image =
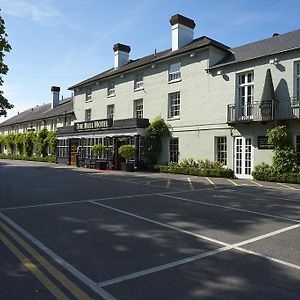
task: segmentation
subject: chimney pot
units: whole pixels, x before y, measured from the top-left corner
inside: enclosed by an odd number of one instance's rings
[[[170,20],[170,23],[172,26],[177,24],[181,24],[192,29],[193,29],[197,26],[196,25],[194,21],[194,20],[188,18],[179,14],[175,14],[177,15],[172,16]]]
[[[131,49],[130,46],[124,44],[118,43],[114,45],[113,48],[114,52],[118,51],[122,51],[128,53],[130,53]]]

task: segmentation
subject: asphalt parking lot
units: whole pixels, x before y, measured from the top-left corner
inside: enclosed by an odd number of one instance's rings
[[[169,174],[147,173],[98,172],[41,163],[17,162],[0,160],[0,221],[1,225],[0,262],[0,299],[180,299],[298,299],[300,292],[300,185],[258,182],[250,180],[231,180],[216,178],[201,178]]]

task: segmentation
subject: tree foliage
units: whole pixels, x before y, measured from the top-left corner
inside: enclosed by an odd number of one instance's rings
[[[39,156],[46,157],[48,154],[48,148],[49,142],[48,135],[49,133],[47,129],[45,128],[44,128],[39,132],[38,133],[36,139],[36,152]]]
[[[22,156],[24,152],[24,135],[22,134],[17,134],[15,140],[16,148],[18,152],[19,156]]]
[[[8,42],[7,39],[7,35],[5,29],[5,23],[2,17],[0,15],[0,87],[1,85],[2,87],[3,83],[2,75],[6,75],[9,69],[7,65],[4,62],[5,52],[9,52],[11,51],[11,47]],[[13,107],[4,96],[2,88],[1,87],[0,94],[0,116],[2,115],[6,116],[7,114],[7,109],[11,109]]]
[[[161,153],[162,151],[162,138],[170,135],[170,132],[169,127],[161,117],[156,117],[153,121],[149,126],[147,129],[147,134],[145,144],[145,158],[147,163],[150,167],[155,165],[158,161]]]
[[[132,145],[123,145],[118,149],[118,153],[127,160],[125,161],[128,162],[130,161],[128,160],[132,157],[134,157],[135,153],[135,147]]]
[[[292,139],[288,131],[284,125],[282,126],[277,126],[267,131],[268,142],[274,145],[274,154],[272,163],[274,170],[278,173],[286,173],[294,171],[297,167],[296,152],[293,145]]]
[[[52,131],[50,131],[49,133],[48,131],[47,140],[48,144],[50,148],[50,152],[52,156],[55,156],[56,154],[57,149],[57,145],[58,141],[57,143],[56,133]]]
[[[14,154],[15,148],[15,142],[16,138],[15,134],[11,133],[9,134],[5,137],[5,143],[9,149],[10,153],[13,154]]]

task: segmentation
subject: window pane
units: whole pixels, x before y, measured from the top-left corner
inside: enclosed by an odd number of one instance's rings
[[[174,93],[169,94],[169,117],[173,117],[180,116],[180,93],[178,92]]]
[[[137,118],[143,118],[143,99],[139,99],[134,101],[134,117]]]
[[[216,160],[224,164],[225,165],[227,165],[227,138],[225,137],[216,137],[215,140],[216,158]]]
[[[169,141],[169,152],[170,162],[174,162],[178,163],[179,153],[179,142],[178,138],[171,138]]]
[[[181,78],[181,63],[174,63],[176,64],[171,64],[169,70],[169,81],[176,80]]]

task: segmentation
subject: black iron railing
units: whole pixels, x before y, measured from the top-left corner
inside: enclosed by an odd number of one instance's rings
[[[300,119],[300,100],[295,98],[291,98],[287,100],[273,100],[261,102],[254,102],[250,104],[246,105],[238,105],[234,104],[228,105],[227,118],[227,122],[232,124],[235,123],[247,122],[260,121],[285,120]]]

